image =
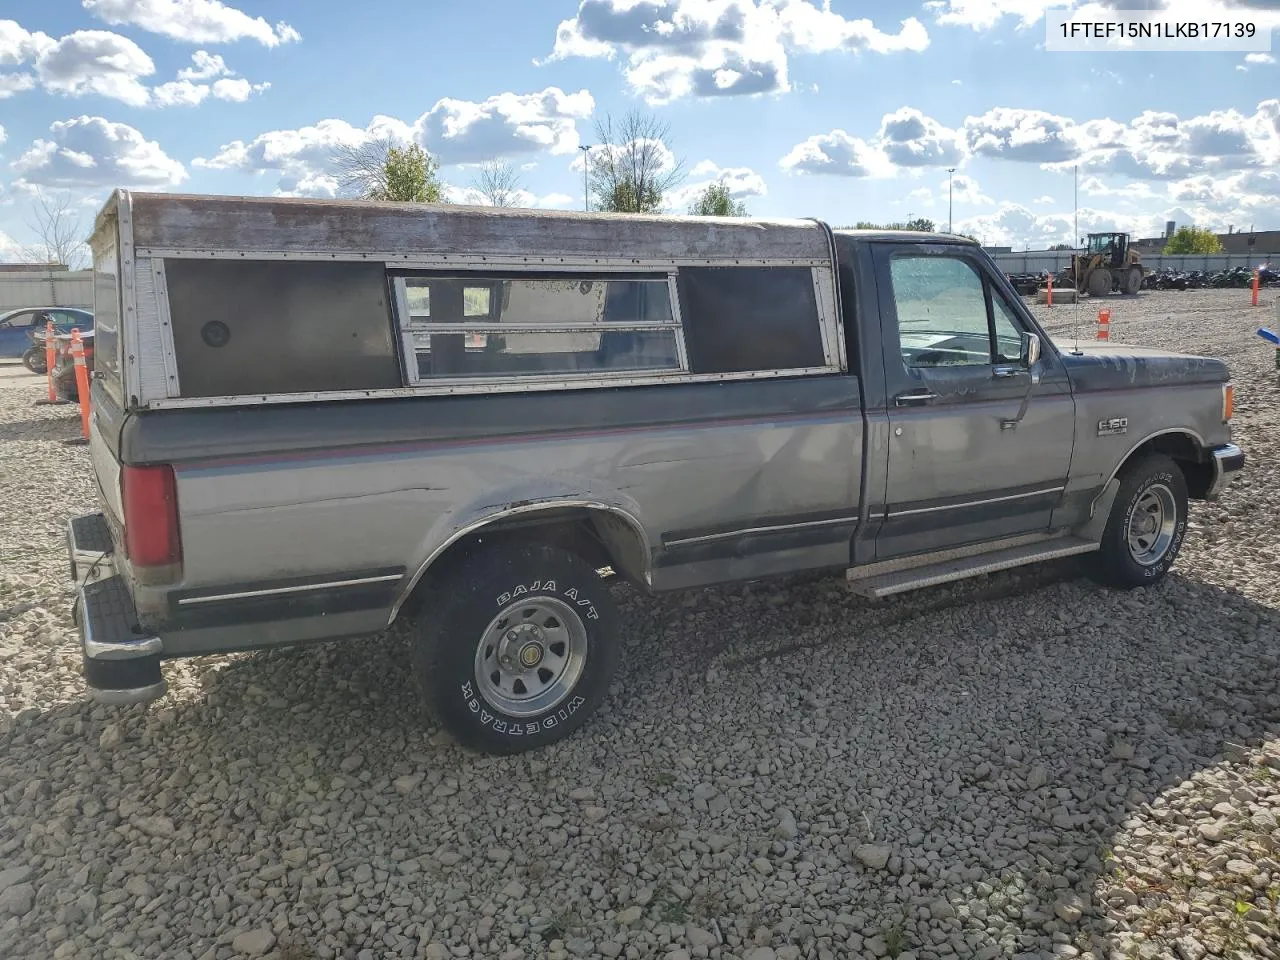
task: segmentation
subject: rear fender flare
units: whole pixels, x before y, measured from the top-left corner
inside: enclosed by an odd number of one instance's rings
[[[639,505],[633,499],[619,493],[570,491],[563,490],[546,490],[538,496],[525,491],[518,496],[496,498],[492,492],[485,497],[484,503],[473,504],[443,517],[428,531],[417,552],[418,563],[409,562],[407,568],[413,571],[403,582],[389,616],[388,625],[394,622],[401,608],[412,595],[425,574],[457,542],[497,522],[511,518],[564,509],[581,509],[597,511],[616,517],[627,525],[643,550],[641,577],[648,584],[652,574],[652,551],[641,517]]]

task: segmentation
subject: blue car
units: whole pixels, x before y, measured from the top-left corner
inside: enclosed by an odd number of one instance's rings
[[[0,314],[0,358],[22,358],[25,364],[35,373],[45,373],[45,362],[43,336],[46,323],[52,320],[59,335],[67,333],[73,328],[78,328],[83,332],[93,328],[93,312],[77,308],[57,307],[29,307],[10,311]]]

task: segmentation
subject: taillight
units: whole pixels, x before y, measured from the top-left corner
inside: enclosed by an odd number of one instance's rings
[[[1233,384],[1228,383],[1224,385],[1222,389],[1223,395],[1223,402],[1222,419],[1224,423],[1230,421],[1234,412],[1235,393]]]
[[[135,568],[176,566],[181,563],[181,547],[175,473],[170,465],[122,467],[121,481],[125,534],[125,551],[131,565]]]

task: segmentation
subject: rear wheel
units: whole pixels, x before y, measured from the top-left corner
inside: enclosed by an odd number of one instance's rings
[[[483,547],[456,562],[425,591],[413,650],[419,681],[432,708],[446,728],[464,744],[488,753],[515,753],[559,741],[580,727],[603,700],[617,661],[616,610],[608,587],[590,563],[567,551],[545,544],[505,544]]]
[[[1188,497],[1185,479],[1180,469],[1168,456],[1153,454],[1127,465],[1121,472],[1119,488],[1104,532],[1099,551],[1094,558],[1093,577],[1104,585],[1125,589],[1156,584],[1166,575],[1179,553],[1185,533],[1188,513]]]

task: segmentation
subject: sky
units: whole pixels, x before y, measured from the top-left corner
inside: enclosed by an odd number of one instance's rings
[[[597,123],[638,108],[668,126],[665,155],[682,163],[685,180],[667,196],[667,212],[684,213],[698,190],[722,180],[754,217],[818,217],[837,225],[926,217],[995,245],[1039,249],[1089,231],[1117,229],[1154,237],[1169,219],[1222,230],[1280,229],[1280,51],[1046,51],[1046,8],[1073,6],[1070,0],[470,0],[3,0],[0,4],[0,261],[30,258],[36,200],[64,204],[84,235],[113,187],[195,193],[329,197],[339,194],[333,150],[382,137],[419,144],[437,158],[452,201],[468,201],[481,162],[503,159],[519,171],[523,206],[582,208],[584,147],[597,144]],[[1161,8],[1202,21],[1221,11],[1252,14],[1263,31],[1280,25],[1280,0],[1093,0],[1075,12],[1103,17],[1109,6]]]

